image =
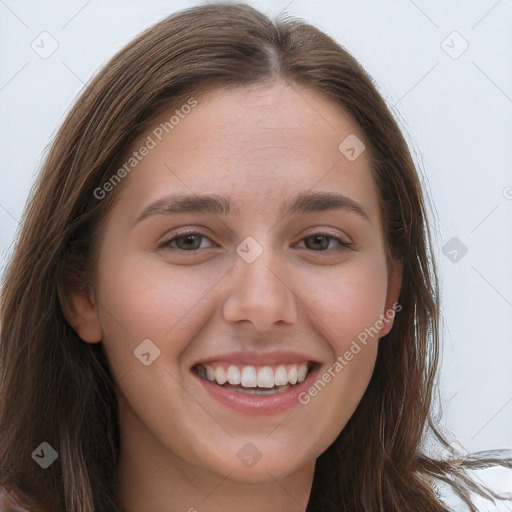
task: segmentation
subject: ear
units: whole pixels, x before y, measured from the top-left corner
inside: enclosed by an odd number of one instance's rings
[[[60,302],[65,318],[82,340],[88,343],[99,343],[102,339],[102,333],[97,306],[92,293],[85,288],[83,291],[66,293],[64,297],[60,292],[59,294]]]
[[[399,261],[393,260],[391,268],[391,272],[388,281],[387,295],[386,298],[383,324],[384,324],[383,328],[380,330],[379,337],[385,337],[390,331],[394,322],[395,312],[401,309],[401,305],[395,306],[398,302],[399,297],[402,285],[403,267]]]

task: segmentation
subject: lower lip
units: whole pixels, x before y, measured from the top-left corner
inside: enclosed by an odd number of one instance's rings
[[[297,405],[301,405],[297,396],[308,390],[321,368],[318,366],[312,369],[304,381],[284,391],[278,393],[267,395],[246,394],[242,392],[238,392],[211,382],[199,376],[196,372],[192,372],[212,397],[231,408],[242,413],[267,415],[280,413]]]

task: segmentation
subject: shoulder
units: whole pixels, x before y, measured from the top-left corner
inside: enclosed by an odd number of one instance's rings
[[[29,510],[20,506],[14,499],[4,488],[4,487],[0,485],[0,512],[30,512]]]
[[[478,484],[482,484],[498,495],[507,496],[507,500],[498,500],[492,501],[484,498],[476,494],[472,493],[472,501],[474,505],[479,512],[510,512],[512,509],[512,470],[501,467],[495,467],[486,469],[469,471],[470,475]],[[457,495],[451,486],[438,481],[436,481],[437,495],[446,506],[450,512],[469,512],[470,510],[463,500]]]

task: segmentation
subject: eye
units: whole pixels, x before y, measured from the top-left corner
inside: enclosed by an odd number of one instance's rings
[[[330,242],[334,242],[338,244],[338,249],[334,249],[332,250],[354,249],[352,244],[340,238],[327,233],[316,233],[303,239],[306,243],[306,248],[313,250],[316,252],[324,252],[330,247]],[[309,240],[309,244],[307,243]]]
[[[196,251],[202,248],[209,248],[207,247],[201,247],[201,241],[206,239],[211,241],[211,239],[205,235],[201,233],[193,231],[189,231],[176,234],[171,238],[164,240],[158,244],[157,249],[173,248],[172,249],[178,248],[178,250],[191,252]]]
[[[186,252],[194,252],[203,249],[214,247],[213,243],[208,247],[201,247],[203,239],[212,242],[210,238],[202,233],[195,231],[188,231],[175,234],[170,238],[164,240],[158,244],[157,249],[177,249]],[[352,244],[336,236],[326,233],[316,233],[302,239],[305,242],[306,248],[318,252],[326,252],[333,242],[338,245],[338,248],[334,247],[329,248],[332,250],[355,249]]]

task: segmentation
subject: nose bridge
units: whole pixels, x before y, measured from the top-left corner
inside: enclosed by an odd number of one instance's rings
[[[261,253],[253,260],[245,256],[258,248],[250,239],[246,247],[243,242],[237,251],[238,259],[235,264],[232,287],[224,305],[224,316],[226,321],[233,322],[247,320],[253,323],[258,330],[265,330],[278,322],[295,323],[297,316],[292,284],[287,282],[285,269],[281,263],[282,259],[275,249],[259,244]],[[243,249],[247,249],[244,254]]]
[[[239,263],[241,268],[239,272],[239,282],[241,287],[247,291],[254,290],[260,292],[266,292],[275,295],[279,288],[284,285],[282,281],[277,263],[277,259],[270,249],[265,249],[260,256],[258,256],[254,262],[248,263],[245,261]]]
[[[267,295],[275,297],[281,292],[280,288],[285,286],[280,275],[278,257],[275,250],[270,247],[267,243],[265,247],[261,246],[261,253],[252,261],[239,255],[240,260],[237,263],[237,288],[245,294],[253,295],[256,300],[260,295],[262,299],[268,299]],[[251,243],[249,240],[248,244],[250,248],[249,251],[257,251],[256,247],[250,247]],[[239,248],[240,254],[243,249],[248,247],[242,244]]]

